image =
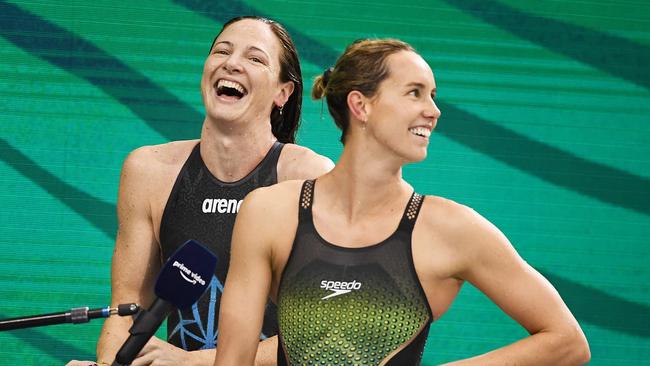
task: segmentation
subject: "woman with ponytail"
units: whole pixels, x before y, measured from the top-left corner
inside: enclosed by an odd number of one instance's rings
[[[342,132],[343,152],[334,170],[314,180],[285,182],[250,193],[242,206],[233,232],[232,259],[221,307],[219,343],[215,366],[252,365],[257,350],[256,337],[261,326],[267,295],[278,303],[279,334],[278,365],[419,365],[430,325],[445,313],[465,282],[473,284],[531,334],[514,343],[473,358],[450,363],[454,365],[580,365],[589,361],[589,349],[582,330],[552,285],[522,259],[500,231],[472,209],[441,197],[418,194],[402,177],[402,166],[426,159],[430,136],[442,114],[435,103],[436,83],[429,65],[407,44],[397,40],[361,40],[350,45],[335,65],[314,81],[313,98],[325,98],[331,115]],[[438,340],[430,339],[431,351],[435,352]]]

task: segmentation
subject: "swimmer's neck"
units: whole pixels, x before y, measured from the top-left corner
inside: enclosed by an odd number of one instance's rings
[[[353,221],[355,217],[372,212],[379,212],[392,202],[400,203],[409,197],[413,189],[407,182],[402,179],[402,165],[390,159],[382,159],[378,157],[372,157],[365,153],[351,152],[347,146],[333,170],[318,180],[317,185],[322,184],[328,192],[329,198],[335,202],[346,214]]]
[[[262,160],[266,156],[276,139],[272,134],[270,124],[254,123],[241,123],[233,122],[230,126],[223,123],[214,123],[206,118],[201,131],[201,157],[212,174],[220,180],[227,182],[232,182],[240,180],[250,173]]]

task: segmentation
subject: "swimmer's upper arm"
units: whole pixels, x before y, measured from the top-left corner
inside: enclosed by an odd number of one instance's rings
[[[575,321],[557,292],[550,283],[526,262],[522,259],[502,232],[489,222],[472,210],[465,208],[467,227],[464,243],[467,247],[470,260],[465,267],[462,277],[476,286],[532,334]]]
[[[244,200],[237,216],[233,232],[230,265],[220,307],[219,323],[220,327],[215,365],[252,365],[254,361],[263,320],[264,310],[270,290],[272,277],[271,250],[273,234],[273,218],[278,217],[274,210],[273,199],[267,194],[266,189],[259,189],[249,194]]]
[[[151,162],[143,147],[131,153],[124,162],[121,173],[117,204],[118,218],[118,229],[112,261],[111,274],[111,302],[112,306],[122,303],[128,303],[135,302],[148,307],[153,300],[153,285],[154,279],[160,268],[160,257],[159,248],[154,236],[150,205],[151,187],[148,175],[151,168]],[[104,324],[97,346],[98,361],[111,362],[120,345],[128,335],[128,330],[132,322],[129,317],[110,317]]]
[[[143,301],[142,305],[148,306],[153,299],[153,286],[154,278],[160,268],[161,260],[159,247],[154,235],[151,208],[151,199],[155,188],[151,186],[151,162],[147,154],[142,153],[142,148],[131,153],[124,162],[121,174],[118,196],[118,230],[112,266],[112,276],[113,296],[121,298],[125,295],[139,297],[130,301]]]
[[[464,206],[459,206],[463,231],[458,237],[458,243],[466,260],[460,274],[461,278],[470,282],[484,293],[506,313],[526,329],[530,334],[539,336],[530,337],[498,350],[482,356],[481,362],[497,360],[509,360],[527,364],[541,361],[545,364],[581,364],[585,348],[588,355],[588,348],[583,334],[577,322],[553,286],[539,273],[520,257],[503,233],[488,221],[472,210]]]

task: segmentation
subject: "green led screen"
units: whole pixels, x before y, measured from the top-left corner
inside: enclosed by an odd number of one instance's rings
[[[650,72],[650,3],[638,0],[530,1],[499,0],[377,1],[204,1],[194,0],[119,2],[101,0],[92,2],[0,1],[0,318],[62,311],[79,306],[101,307],[110,304],[110,264],[116,228],[115,206],[121,162],[136,147],[198,137],[203,116],[199,85],[203,62],[212,40],[223,23],[234,16],[252,14],[268,16],[285,24],[298,46],[306,84],[333,63],[348,43],[361,37],[396,37],[411,43],[431,65],[437,80],[438,104],[442,114],[425,162],[408,166],[403,173],[419,192],[444,196],[473,207],[503,230],[523,257],[554,284],[580,322],[590,342],[593,365],[650,365]],[[432,325],[423,364],[432,365],[482,353],[526,336],[525,331],[470,285],[465,286],[447,314]],[[102,320],[85,324],[52,326],[0,333],[0,364],[59,365],[70,359],[93,359]],[[306,87],[299,142],[335,160],[341,152],[339,133],[320,102],[311,101]]]

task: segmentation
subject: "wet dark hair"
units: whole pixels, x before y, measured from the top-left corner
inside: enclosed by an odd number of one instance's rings
[[[342,130],[341,141],[344,145],[349,123],[349,111],[347,103],[347,97],[350,92],[356,90],[360,92],[365,96],[371,98],[375,95],[382,81],[389,77],[389,72],[386,59],[391,55],[401,51],[414,51],[411,45],[396,39],[360,39],[349,45],[337,61],[334,67],[326,70],[323,74],[316,77],[312,90],[312,98],[317,99],[326,98],[328,109],[338,127]]]
[[[222,28],[214,39],[210,48],[210,53],[218,37],[228,26],[242,20],[249,19],[260,21],[269,25],[271,29],[278,39],[282,47],[282,51],[280,57],[280,73],[279,78],[281,82],[285,82],[292,81],[294,85],[294,90],[285,104],[282,109],[282,114],[278,107],[274,105],[270,116],[273,135],[281,142],[286,143],[294,143],[296,133],[300,124],[300,118],[302,101],[303,83],[300,65],[297,50],[293,41],[284,26],[273,20],[258,16],[241,16],[231,19],[225,23]]]

